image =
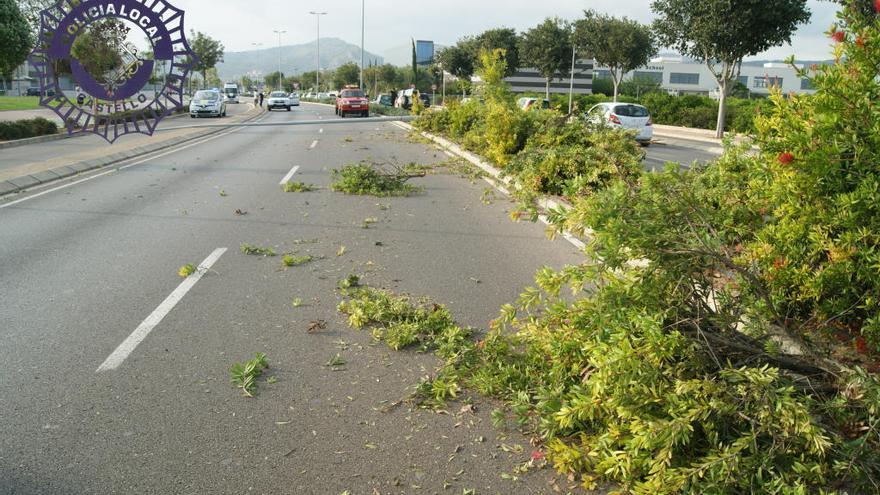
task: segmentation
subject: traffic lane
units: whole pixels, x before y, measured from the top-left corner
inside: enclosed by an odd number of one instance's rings
[[[235,206],[219,195],[219,189],[226,185],[213,161],[223,157],[232,161],[232,173],[254,175],[241,169],[248,164],[265,168],[278,150],[246,146],[265,132],[257,130],[241,130],[243,139],[200,146],[180,153],[158,163],[135,167],[0,211],[0,224],[7,235],[2,236],[0,287],[4,287],[4,303],[0,312],[0,359],[10,371],[0,378],[0,409],[3,413],[0,453],[3,473],[17,469],[12,451],[34,451],[51,458],[51,443],[43,442],[47,425],[57,425],[51,418],[92,411],[93,404],[71,407],[94,386],[94,369],[180,281],[175,272],[183,263],[196,263],[217,247],[217,240],[206,240],[202,232],[215,230],[219,220],[232,217]],[[272,175],[279,175],[288,164],[279,162]],[[193,193],[207,191],[199,198]],[[292,140],[288,132],[282,139]]]
[[[284,156],[306,151],[309,136],[298,139],[293,126],[290,132],[281,133],[260,129],[243,129],[171,155],[0,210],[0,223],[5,234],[0,240],[0,258],[4,267],[0,274],[0,286],[9,290],[2,309],[5,319],[18,318],[18,324],[7,325],[6,338],[33,338],[32,329],[24,329],[38,321],[30,319],[67,302],[67,311],[85,307],[82,292],[113,295],[141,278],[148,284],[151,280],[142,253],[156,255],[154,261],[164,260],[167,247],[162,236],[150,231],[164,233],[163,223],[170,225],[199,221],[198,215],[204,209],[210,214],[221,215],[208,199],[193,201],[193,193],[206,186],[221,201],[235,183],[234,179],[227,182],[217,175],[234,170],[249,176],[256,173],[276,176],[289,166]],[[270,115],[278,121],[301,117],[294,115]],[[21,355],[9,355],[10,359],[23,359]],[[95,303],[100,304],[104,297],[96,297]],[[233,214],[234,207],[221,214]],[[8,352],[15,347],[3,346]]]
[[[71,162],[81,159],[94,159],[96,150],[104,150],[108,154],[118,153],[119,145],[134,147],[147,145],[161,141],[165,128],[205,122],[201,119],[190,119],[187,115],[163,119],[154,136],[149,136],[141,134],[132,134],[119,139],[115,144],[117,150],[100,136],[90,135],[5,149],[0,152],[0,170],[12,168],[31,163],[50,161],[54,159],[63,158]],[[228,105],[228,116],[224,119],[209,119],[212,123],[247,113],[252,107],[248,104]],[[67,132],[64,128],[60,132]]]
[[[661,170],[667,162],[678,163],[685,167],[689,167],[695,162],[708,162],[715,161],[723,151],[723,147],[717,144],[668,136],[655,136],[655,140],[649,147],[645,148],[646,154],[646,167],[655,170]]]
[[[261,259],[230,253],[216,266],[217,276],[189,294],[116,374],[99,375],[76,403],[67,408],[74,415],[50,421],[53,443],[67,469],[30,463],[24,474],[38,470],[39,478],[55,482],[43,491],[52,493],[56,486],[73,486],[84,492],[142,491],[235,493],[250,488],[273,493],[324,493],[362,486],[364,473],[373,473],[368,482],[394,490],[395,480],[438,487],[462,469],[461,486],[494,487],[513,465],[504,455],[498,456],[493,429],[486,417],[463,418],[464,428],[428,413],[382,415],[375,411],[381,401],[402,398],[412,384],[438,364],[430,356],[380,352],[370,347],[369,336],[345,330],[335,312],[334,281],[354,271],[363,272],[365,281],[434,296],[438,302],[449,302],[462,321],[481,326],[533,279],[535,268],[552,259],[560,264],[581,259],[572,247],[544,240],[541,227],[507,222],[503,201],[484,206],[485,185],[471,185],[447,174],[426,177],[428,193],[423,197],[388,200],[389,209],[377,208],[375,198],[344,197],[325,191],[306,195],[281,194],[275,181],[251,195],[243,233],[231,241],[291,247],[296,239],[323,239],[312,249],[327,258],[301,270],[280,271],[277,259]],[[380,148],[372,153],[376,159],[420,162],[445,157],[425,147],[401,142],[361,141],[356,129],[342,131],[300,164],[309,180],[325,187],[329,184],[328,164],[356,162],[364,148]],[[271,403],[243,400],[226,382],[226,370],[233,360],[244,360],[257,348],[267,350],[281,381]],[[360,372],[344,380],[324,366],[332,352],[342,352]],[[303,328],[316,315],[331,321],[332,328],[313,341]],[[375,228],[362,229],[364,216],[375,211],[388,213]],[[306,300],[303,314],[291,313],[290,297]],[[347,352],[337,348],[339,340],[357,338]],[[487,268],[493,260],[514,260],[497,270]],[[454,463],[447,460],[461,445],[464,450]],[[488,440],[485,445],[473,445],[480,435]],[[531,482],[537,490],[545,485],[544,479]],[[344,244],[348,254],[334,256]],[[417,153],[409,154],[407,146],[417,146]],[[570,258],[560,260],[559,248]],[[227,225],[225,233],[239,233]]]

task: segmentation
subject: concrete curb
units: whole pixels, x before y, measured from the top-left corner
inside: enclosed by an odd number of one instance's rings
[[[3,181],[0,181],[0,198],[8,195],[17,193],[29,188],[77,175],[84,172],[106,167],[128,159],[174,147],[187,142],[221,132],[227,128],[219,127],[190,135],[171,139],[163,142],[139,147],[122,152],[109,155],[96,159],[77,162],[36,173]],[[262,115],[265,111],[258,111],[253,115],[246,118],[241,122],[248,122]]]
[[[484,177],[485,180],[505,194],[511,196],[510,191],[506,188],[518,188],[511,180],[501,175],[501,171],[475,154],[463,149],[458,145],[444,138],[425,132],[420,132],[420,135],[432,141],[447,152],[461,157],[491,176],[491,178]],[[556,197],[540,196],[537,200],[538,206],[545,210],[564,208],[571,210],[574,206],[562,198]],[[569,232],[565,230],[561,235],[573,245],[582,250],[586,248],[586,243]],[[411,131],[418,132],[412,125],[402,122],[393,122],[392,124],[402,129]],[[539,215],[540,220],[548,225],[550,225],[545,215]],[[592,234],[592,230],[588,229],[584,232],[588,239]],[[505,184],[500,186],[499,182]]]

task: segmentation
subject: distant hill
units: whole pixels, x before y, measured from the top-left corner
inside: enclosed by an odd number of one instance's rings
[[[236,78],[254,71],[266,74],[278,71],[278,63],[279,47],[272,47],[262,49],[240,52],[227,52],[224,57],[224,63],[218,64],[217,69],[220,76],[224,80]],[[360,47],[337,38],[322,38],[320,47],[321,53],[321,66],[325,69],[334,69],[348,62],[360,62]],[[282,55],[282,71],[286,74],[301,73],[315,70],[316,60],[316,50],[315,41],[307,44],[282,46],[280,50]],[[383,62],[382,57],[366,51],[365,56],[365,63],[372,61]]]

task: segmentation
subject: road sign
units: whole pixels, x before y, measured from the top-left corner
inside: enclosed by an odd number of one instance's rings
[[[436,84],[432,84],[431,89],[433,90],[431,91],[436,91],[438,88]]]

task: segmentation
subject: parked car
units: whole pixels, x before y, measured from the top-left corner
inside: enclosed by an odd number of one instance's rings
[[[468,103],[472,101],[475,101],[481,104],[485,104],[485,99],[480,96],[473,95],[462,98],[461,103],[464,104]]]
[[[517,106],[523,110],[527,110],[536,109],[540,107],[538,103],[539,99],[534,97],[522,97],[517,100]],[[550,101],[546,99],[541,99],[540,108],[546,110],[550,108]]]
[[[293,106],[300,106],[300,97],[298,93],[290,93],[289,97],[290,105]]]
[[[330,97],[328,93],[318,93],[316,97],[316,98],[320,100],[329,99]]]
[[[369,117],[369,102],[363,90],[354,88],[347,88],[340,91],[339,96],[336,100],[336,114],[343,118],[348,114],[353,114],[365,117]]]
[[[409,110],[412,108],[413,98],[420,98],[419,91],[416,89],[407,89],[399,92],[396,100],[394,106],[398,108]]]
[[[624,129],[636,130],[636,140],[643,146],[649,146],[653,136],[653,123],[648,109],[641,105],[626,103],[612,103],[608,102],[595,105],[587,112],[586,117],[590,121]]]
[[[291,103],[287,93],[280,91],[273,91],[269,96],[267,106],[267,110],[271,111],[276,108],[282,108],[291,111]]]
[[[201,90],[196,92],[191,101],[189,109],[191,118],[206,116],[211,116],[219,118],[226,116],[227,104],[220,91],[214,90]]]
[[[374,105],[389,107],[393,107],[394,103],[392,95],[388,94],[379,94],[373,102]]]
[[[338,98],[338,93],[332,91],[327,93],[327,98],[331,99],[335,99]]]
[[[26,91],[26,96],[41,96],[43,93],[40,87],[29,87]],[[46,96],[55,96],[55,91],[52,89],[48,89],[44,92]]]
[[[429,108],[432,104],[431,99],[426,93],[419,93],[419,97],[423,104],[425,108]]]

